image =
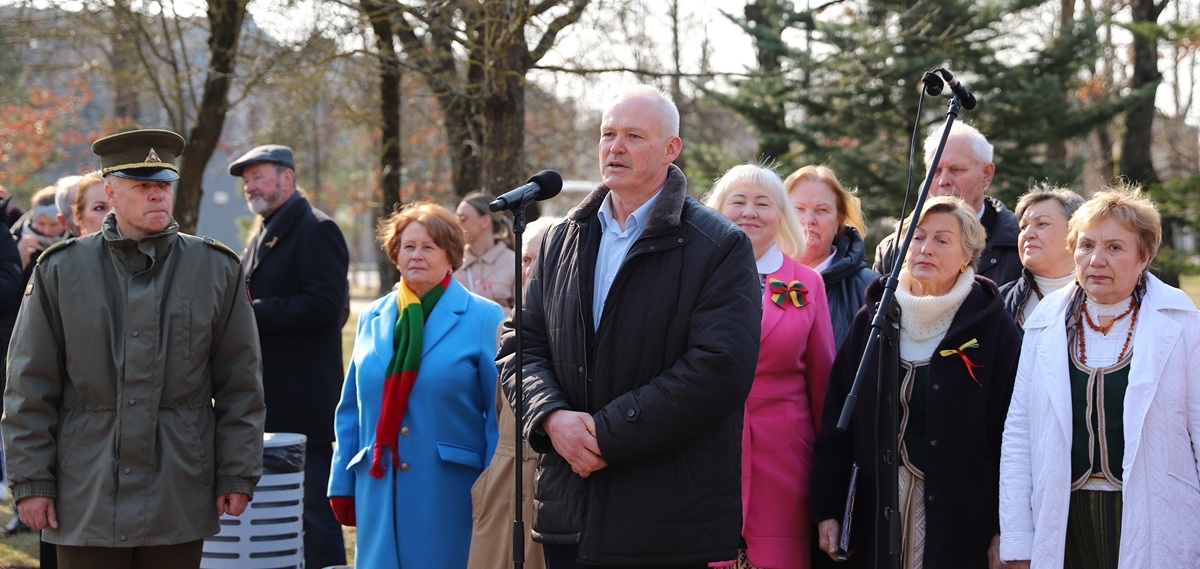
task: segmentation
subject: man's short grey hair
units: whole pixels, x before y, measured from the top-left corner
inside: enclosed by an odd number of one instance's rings
[[[637,84],[621,88],[606,107],[605,113],[614,106],[626,100],[638,97],[648,97],[655,101],[659,106],[666,137],[679,137],[680,117],[678,109],[670,95],[658,88],[647,84]]]
[[[994,149],[985,136],[976,128],[964,122],[955,122],[952,126],[948,139],[960,136],[966,137],[970,139],[974,157],[982,164],[993,163]],[[926,137],[924,144],[925,160],[926,166],[930,163],[940,141],[942,129],[940,125]]]

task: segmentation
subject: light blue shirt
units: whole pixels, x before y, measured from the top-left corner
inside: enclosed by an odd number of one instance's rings
[[[595,268],[593,306],[593,318],[594,330],[598,328],[607,296],[612,284],[632,245],[644,232],[650,209],[661,193],[661,189],[628,217],[625,223],[626,227],[623,232],[612,214],[612,193],[607,194],[597,214],[601,227],[601,239]]]

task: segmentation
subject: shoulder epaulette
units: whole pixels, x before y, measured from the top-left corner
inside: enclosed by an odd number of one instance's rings
[[[37,262],[39,264],[51,255],[68,247],[76,241],[76,237],[70,237],[64,240],[56,242],[43,251],[38,257]]]
[[[217,250],[228,254],[236,260],[240,262],[240,256],[234,251],[220,241],[207,236],[201,237],[201,239],[207,244]]]

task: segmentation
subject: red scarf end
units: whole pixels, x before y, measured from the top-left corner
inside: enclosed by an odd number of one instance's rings
[[[373,451],[372,464],[368,472],[370,476],[377,479],[382,479],[384,472],[384,461],[382,460],[383,454],[387,449],[391,449],[392,466],[395,467],[399,466],[398,452],[394,444],[376,445]]]

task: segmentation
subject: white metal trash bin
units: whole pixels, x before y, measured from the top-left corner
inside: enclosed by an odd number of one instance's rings
[[[264,438],[264,472],[255,490],[254,498],[244,513],[238,517],[225,515],[220,518],[220,533],[204,541],[201,569],[287,569],[304,567],[303,540],[302,530],[305,435],[292,433],[265,433]]]

